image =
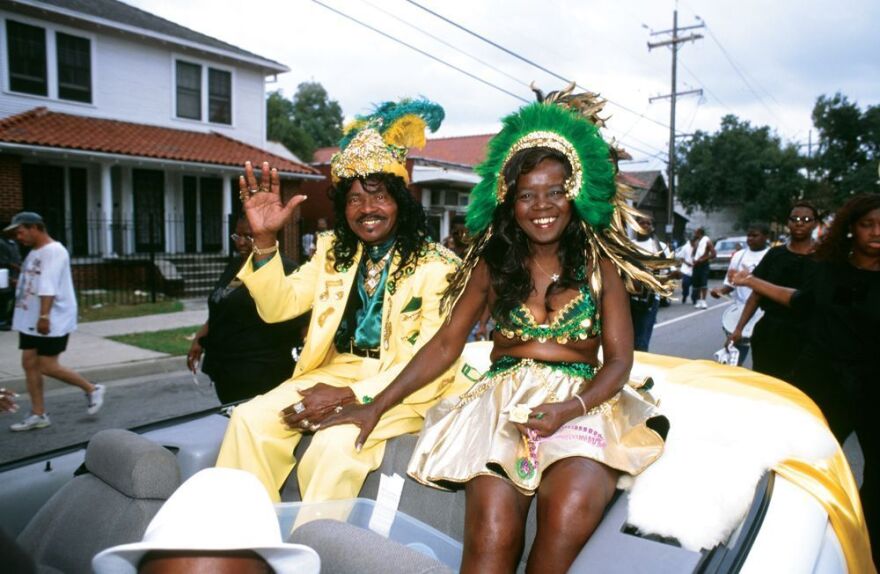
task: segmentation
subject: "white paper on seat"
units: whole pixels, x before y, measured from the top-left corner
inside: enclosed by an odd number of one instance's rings
[[[392,477],[383,473],[380,477],[380,482],[376,502],[369,524],[369,529],[383,536],[388,537],[398,508],[404,484],[404,478],[396,473]]]

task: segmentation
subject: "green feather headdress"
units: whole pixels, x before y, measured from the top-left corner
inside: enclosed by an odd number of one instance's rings
[[[537,90],[539,100],[504,118],[502,130],[488,143],[486,160],[474,169],[483,178],[472,190],[466,218],[466,225],[472,240],[462,265],[450,282],[443,299],[443,309],[448,311],[459,296],[491,237],[494,212],[503,202],[513,181],[503,180],[506,164],[521,150],[540,147],[552,149],[565,156],[572,168],[572,174],[565,182],[566,195],[573,203],[587,238],[586,259],[590,264],[589,285],[596,300],[601,301],[601,272],[597,261],[608,258],[616,265],[630,293],[638,291],[641,285],[665,295],[671,293],[671,287],[661,282],[653,271],[669,266],[669,260],[646,254],[637,248],[627,234],[627,225],[637,229],[636,217],[639,213],[627,203],[631,190],[616,181],[618,149],[604,141],[599,131],[605,122],[599,115],[605,102],[593,93],[573,94],[574,83],[564,90],[550,93],[546,97]]]

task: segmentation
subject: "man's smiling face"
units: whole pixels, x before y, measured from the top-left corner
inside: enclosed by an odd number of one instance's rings
[[[396,200],[380,180],[372,180],[368,178],[364,181],[355,180],[346,195],[345,217],[349,226],[355,234],[367,245],[381,244],[387,240],[394,232],[396,228],[398,208]]]

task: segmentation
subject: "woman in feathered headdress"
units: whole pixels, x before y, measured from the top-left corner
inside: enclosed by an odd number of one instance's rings
[[[599,134],[601,102],[594,94],[571,95],[571,90],[553,93],[505,118],[502,131],[490,141],[487,160],[476,169],[483,179],[473,190],[466,223],[474,242],[444,296],[451,311],[447,322],[399,375],[371,404],[349,409],[325,424],[353,423],[362,427],[358,441],[363,443],[382,413],[440,374],[460,356],[470,330],[487,304],[496,322],[491,368],[463,395],[442,402],[429,413],[408,470],[416,480],[439,488],[466,488],[467,501],[463,571],[514,571],[523,547],[524,525],[532,495],[539,495],[538,528],[528,563],[529,571],[565,572],[600,520],[621,473],[638,474],[661,455],[667,424],[644,388],[636,390],[626,384],[633,359],[633,337],[627,291],[636,281],[662,291],[650,268],[663,263],[641,253],[626,236],[625,224],[634,220],[615,181],[615,153]]]

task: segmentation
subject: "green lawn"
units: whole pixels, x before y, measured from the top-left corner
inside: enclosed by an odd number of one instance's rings
[[[102,320],[135,317],[147,315],[177,312],[184,309],[183,302],[176,300],[166,300],[153,303],[148,302],[133,304],[121,304],[109,302],[102,302],[94,303],[79,301],[79,322],[98,321]]]
[[[202,325],[193,326],[145,333],[138,333],[108,337],[112,340],[137,347],[173,355],[187,355],[195,334]]]

